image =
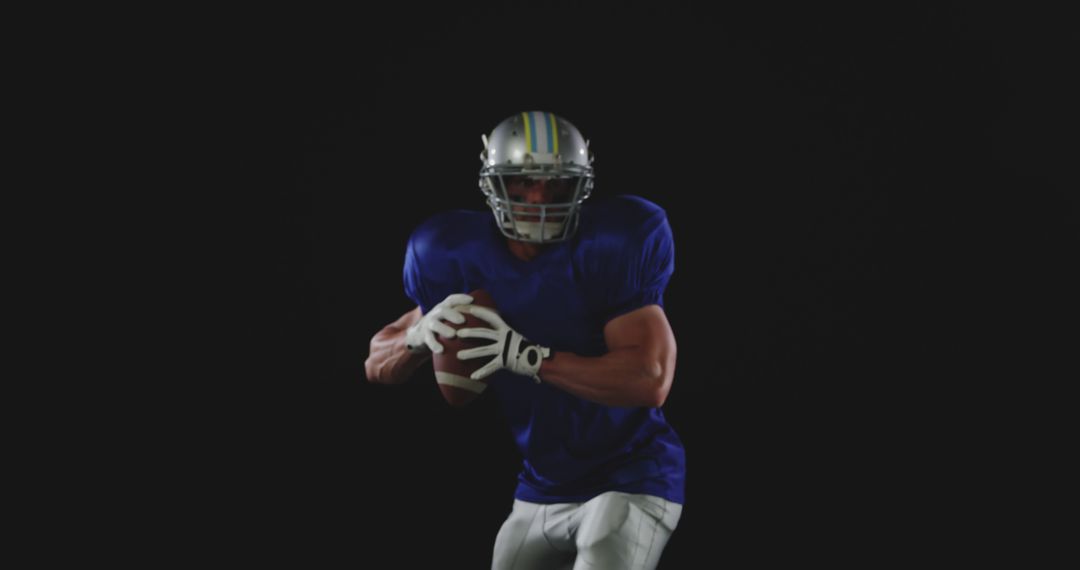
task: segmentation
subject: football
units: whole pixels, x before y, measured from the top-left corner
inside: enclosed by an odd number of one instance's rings
[[[491,343],[491,340],[468,338],[447,338],[438,337],[445,350],[440,354],[433,354],[433,366],[437,384],[444,398],[453,406],[462,406],[472,401],[487,387],[486,380],[477,381],[470,378],[470,374],[489,362],[492,357],[483,357],[467,360],[459,360],[456,355],[458,351]],[[469,293],[473,298],[473,304],[498,311],[490,294],[483,290],[475,290]],[[490,324],[470,314],[463,313],[466,319],[464,323],[459,325],[445,321],[448,325],[456,329],[476,327],[490,328]]]

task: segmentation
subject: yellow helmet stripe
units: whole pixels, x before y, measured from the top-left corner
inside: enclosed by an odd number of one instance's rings
[[[549,123],[548,136],[549,148],[549,152],[553,152],[555,154],[559,154],[558,137],[558,129],[556,120],[554,114],[550,113],[545,113]]]
[[[522,112],[525,128],[525,138],[527,146],[527,151],[531,153],[535,151],[536,142],[535,138],[535,134],[530,117],[530,113],[526,112]]]

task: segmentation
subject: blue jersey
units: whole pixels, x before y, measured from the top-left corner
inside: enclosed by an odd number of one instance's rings
[[[613,318],[646,305],[663,305],[663,293],[674,268],[673,238],[664,210],[640,197],[620,196],[582,206],[579,229],[569,241],[547,245],[536,258],[527,262],[513,256],[490,211],[450,211],[433,216],[414,231],[408,243],[404,268],[404,288],[425,314],[449,295],[483,289],[490,293],[504,321],[527,338],[554,350],[595,357],[607,352],[602,328]],[[499,400],[524,460],[515,497],[537,503],[581,502],[606,491],[652,494],[680,504],[684,502],[685,453],[681,442],[659,408],[605,406],[578,397],[552,386],[501,370],[488,378],[489,389]]]

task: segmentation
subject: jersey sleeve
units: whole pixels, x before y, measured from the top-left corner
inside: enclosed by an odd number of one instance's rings
[[[663,306],[663,294],[674,271],[674,239],[665,211],[647,200],[627,197],[617,210],[618,215],[613,216],[620,226],[608,226],[611,233],[603,260],[597,265],[602,268],[601,282],[604,289],[604,309],[600,312],[604,322],[642,307],[653,304]]]
[[[403,271],[403,284],[406,295],[418,305],[424,314],[451,294],[461,292],[462,280],[452,255],[445,246],[445,229],[439,217],[426,221],[413,232],[407,243]]]

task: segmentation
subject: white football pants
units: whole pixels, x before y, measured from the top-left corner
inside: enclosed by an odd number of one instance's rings
[[[662,552],[681,515],[682,505],[649,495],[607,492],[581,503],[536,504],[515,499],[512,512],[502,526],[496,538],[492,566],[494,570],[516,570],[655,569]]]

